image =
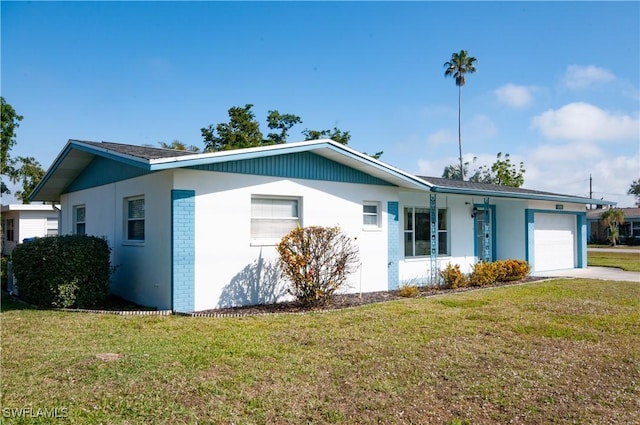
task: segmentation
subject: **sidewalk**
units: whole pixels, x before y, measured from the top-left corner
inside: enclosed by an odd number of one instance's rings
[[[580,268],[532,273],[532,276],[545,277],[563,277],[584,278],[617,281],[628,281],[640,283],[640,272],[624,271],[618,268],[602,267],[595,267],[591,266],[586,268]]]

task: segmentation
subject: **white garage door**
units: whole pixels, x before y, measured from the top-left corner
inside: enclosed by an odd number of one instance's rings
[[[534,216],[534,268],[536,272],[550,270],[555,270],[572,268],[576,267],[576,216],[571,214],[552,214],[536,213]]]

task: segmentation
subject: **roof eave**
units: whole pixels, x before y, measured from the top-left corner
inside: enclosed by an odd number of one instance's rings
[[[558,196],[551,195],[505,192],[490,191],[473,189],[457,188],[451,188],[439,186],[433,186],[432,191],[438,193],[445,193],[469,195],[504,198],[510,198],[559,202],[577,203],[587,205],[616,205],[616,202],[608,201],[577,197],[565,196],[558,195]]]

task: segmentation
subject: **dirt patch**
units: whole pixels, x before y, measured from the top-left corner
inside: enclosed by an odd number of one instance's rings
[[[304,306],[295,301],[270,304],[236,307],[223,308],[206,310],[196,312],[196,314],[229,315],[256,315],[274,313],[301,313],[319,311],[334,310],[403,299],[398,290],[386,291],[371,292],[356,294],[337,294],[321,306],[311,307]],[[435,287],[419,287],[419,293],[413,298],[426,297],[451,293],[464,292],[481,289],[506,286],[542,280],[545,278],[528,276],[524,279],[515,281],[505,282],[499,282],[488,287],[471,287],[451,289],[446,289]]]

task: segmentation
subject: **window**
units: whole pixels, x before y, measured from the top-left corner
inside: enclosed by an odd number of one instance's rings
[[[73,209],[74,234],[79,235],[86,235],[86,208],[83,204],[79,206],[74,206]]]
[[[139,197],[135,198],[130,198],[126,199],[126,240],[140,242],[145,240],[145,201],[143,197]]]
[[[7,241],[14,241],[14,219],[7,219],[6,222],[5,236]]]
[[[371,202],[365,201],[363,204],[363,225],[367,228],[377,228],[380,226],[379,213],[379,202]]]
[[[54,236],[58,234],[58,222],[57,218],[46,217],[46,232],[47,236]]]
[[[298,226],[300,222],[299,205],[299,199],[292,198],[252,197],[251,202],[251,241],[266,244],[277,244],[283,236]]]
[[[430,209],[426,208],[417,208],[409,207],[404,209],[404,239],[405,257],[427,256],[430,255],[431,234],[430,217]],[[438,215],[437,219],[438,223],[437,235],[438,239],[438,255],[448,255],[448,226],[446,209],[438,209]]]

